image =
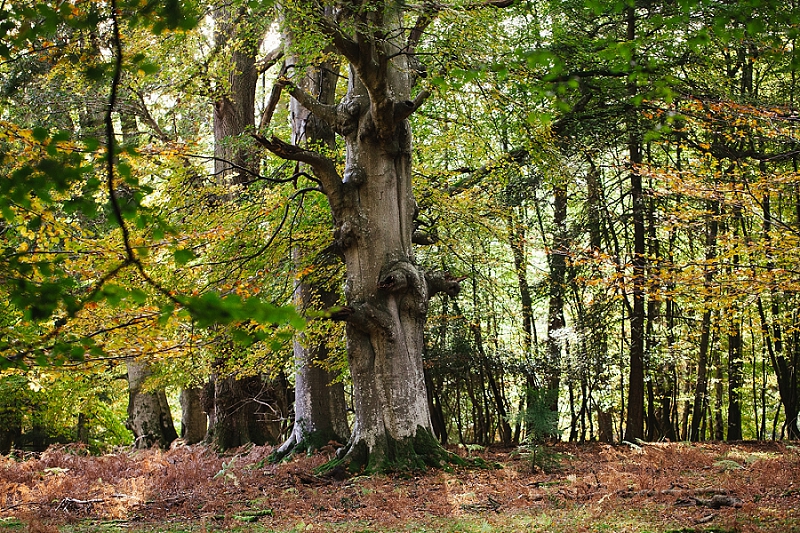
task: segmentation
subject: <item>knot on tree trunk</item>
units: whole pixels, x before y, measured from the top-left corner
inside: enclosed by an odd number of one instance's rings
[[[367,302],[355,302],[347,308],[353,310],[346,319],[347,323],[360,331],[369,335],[373,335],[379,333],[385,335],[387,340],[392,341],[395,335],[392,318],[388,312],[382,307],[373,303]]]
[[[358,233],[354,225],[349,221],[344,221],[334,232],[334,241],[340,253],[354,245],[358,238]]]
[[[422,278],[419,269],[413,264],[407,261],[396,261],[387,265],[383,268],[379,279],[378,288],[382,291],[393,293],[403,292],[409,290],[414,290],[418,292],[423,288],[422,283]]]

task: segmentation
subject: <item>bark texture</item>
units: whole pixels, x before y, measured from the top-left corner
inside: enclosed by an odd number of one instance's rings
[[[255,93],[259,73],[256,66],[257,43],[245,36],[240,36],[238,30],[246,13],[245,8],[236,8],[226,5],[217,8],[213,13],[215,27],[214,34],[215,44],[219,49],[230,48],[230,68],[226,87],[220,88],[214,104],[213,124],[215,165],[215,176],[223,183],[242,183],[251,178],[250,170],[257,167],[255,156],[251,147],[243,146],[243,140],[238,137],[249,127],[253,128],[255,124]]]
[[[286,393],[288,386],[284,380],[268,380],[259,375],[240,378],[231,375],[214,379],[213,398],[213,413],[206,440],[219,450],[226,450],[252,443],[257,445],[276,444],[280,441],[284,421],[288,415],[289,403]]]
[[[150,392],[144,392],[143,388],[146,380],[152,373],[148,362],[132,360],[127,362],[129,389],[128,420],[126,425],[134,434],[136,448],[148,448],[155,445],[166,449],[178,436],[175,430],[165,392],[161,390]]]
[[[199,388],[188,388],[181,391],[180,398],[180,402],[182,410],[181,423],[181,438],[185,440],[187,444],[193,444],[202,442],[206,435],[208,424],[208,417],[204,410],[201,395],[203,390]]]

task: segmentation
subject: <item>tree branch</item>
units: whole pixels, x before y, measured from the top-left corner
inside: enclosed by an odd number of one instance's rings
[[[471,5],[468,7],[473,8],[491,7],[504,8],[509,7],[515,4],[517,0],[482,0]]]
[[[425,279],[428,289],[428,297],[430,298],[438,293],[443,292],[452,297],[456,297],[459,293],[461,289],[460,282],[467,278],[465,276],[456,278],[448,273],[439,271],[425,272]]]
[[[284,62],[281,67],[280,72],[276,81],[272,88],[270,95],[264,110],[263,110],[257,131],[262,132],[269,126],[280,99],[283,89],[286,84],[284,77],[288,71],[286,63]]]
[[[422,90],[413,101],[396,102],[394,105],[394,121],[399,122],[407,118],[423,104],[425,100],[432,94],[426,90]]]
[[[282,43],[280,45],[266,54],[262,59],[256,62],[255,67],[256,71],[260,74],[264,73],[277,63],[284,55],[284,47]]]
[[[441,7],[438,3],[428,3],[425,7],[417,19],[414,26],[410,32],[407,40],[406,47],[407,52],[413,54],[423,35],[428,26],[431,24]]]
[[[317,152],[292,145],[274,136],[270,140],[260,134],[256,134],[252,137],[260,144],[279,157],[308,164],[322,184],[324,191],[328,198],[335,216],[337,215],[343,201],[342,180],[333,162]]]
[[[298,87],[289,84],[289,94],[299,102],[304,107],[321,120],[325,122],[335,131],[339,134],[340,130],[337,125],[338,121],[337,106],[331,105],[323,104],[310,94]]]
[[[323,33],[332,39],[335,47],[350,63],[355,64],[359,62],[360,56],[359,46],[353,39],[342,31],[341,27],[329,18],[324,16],[320,18],[319,27]]]

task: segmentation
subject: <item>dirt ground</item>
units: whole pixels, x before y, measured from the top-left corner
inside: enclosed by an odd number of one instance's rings
[[[492,449],[460,455],[481,458],[488,467],[334,479],[314,476],[314,468],[329,459],[333,450],[313,456],[300,456],[277,466],[266,463],[272,447],[254,447],[221,457],[201,446],[186,446],[168,450],[123,451],[98,457],[84,455],[79,448],[52,448],[39,455],[0,456],[0,520],[56,525],[94,520],[121,523],[133,528],[153,523],[199,523],[219,526],[255,522],[271,528],[290,528],[299,523],[331,524],[353,522],[376,528],[387,528],[438,517],[503,516],[532,515],[554,509],[586,509],[592,517],[651,509],[669,531],[702,531],[699,525],[714,524],[708,531],[800,531],[800,448],[784,442],[726,444],[657,443],[642,446],[563,443],[539,449],[537,457],[513,449]]]

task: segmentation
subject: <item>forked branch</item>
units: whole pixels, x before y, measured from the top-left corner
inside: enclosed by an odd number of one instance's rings
[[[282,159],[301,162],[309,165],[321,183],[331,205],[332,209],[336,210],[342,203],[342,179],[337,170],[333,161],[315,151],[292,145],[274,136],[269,139],[259,134],[254,134],[253,137],[257,142]]]

